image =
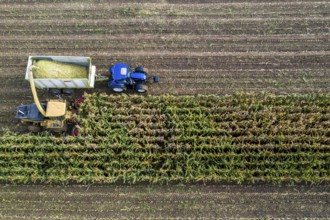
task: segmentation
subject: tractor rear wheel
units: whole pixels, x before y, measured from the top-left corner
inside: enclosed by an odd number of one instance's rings
[[[135,72],[144,72],[144,70],[143,66],[138,66],[135,68]]]
[[[28,131],[35,133],[40,132],[41,131],[41,127],[39,126],[33,125],[29,125],[28,127]]]
[[[139,66],[135,68],[135,72],[138,72],[147,74],[148,70],[149,69],[142,67],[144,66]]]
[[[146,93],[148,90],[148,86],[143,84],[138,84],[135,86],[135,90],[140,93]]]

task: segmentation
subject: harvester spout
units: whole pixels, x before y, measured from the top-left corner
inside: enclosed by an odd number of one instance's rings
[[[32,68],[34,68],[36,67],[32,65],[29,70],[29,76],[30,84],[34,100],[35,103],[39,111],[42,115],[46,117],[46,113],[44,109],[42,107],[39,100],[35,86],[33,78]]]

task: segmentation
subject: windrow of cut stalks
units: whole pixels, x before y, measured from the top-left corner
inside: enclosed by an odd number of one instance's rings
[[[54,183],[68,183],[72,182],[85,183],[145,183],[198,182],[217,183],[221,182],[248,183],[261,182],[284,183],[310,183],[319,184],[330,181],[330,96],[322,94],[277,96],[269,94],[239,94],[228,96],[140,96],[93,94],[87,94],[77,118],[82,128],[78,137],[53,136],[47,133],[36,135],[27,134],[19,135],[8,133],[0,137],[0,180],[21,183],[33,182]]]

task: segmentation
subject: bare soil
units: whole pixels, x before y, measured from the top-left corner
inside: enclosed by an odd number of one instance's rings
[[[330,218],[329,206],[330,196],[329,186],[287,186],[253,185],[238,186],[234,185],[191,185],[187,186],[181,185],[164,186],[156,185],[137,185],[133,186],[127,185],[93,186],[46,186],[42,185],[18,186],[2,185],[0,192],[0,217],[4,219],[120,219],[199,219],[258,218],[262,219],[267,218]]]

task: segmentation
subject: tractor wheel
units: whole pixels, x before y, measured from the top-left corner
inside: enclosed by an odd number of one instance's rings
[[[74,136],[78,136],[80,128],[78,125],[76,125],[72,128],[71,133],[71,135]]]
[[[124,92],[125,88],[123,87],[113,87],[112,90],[113,91],[117,93],[119,93]]]
[[[158,83],[159,81],[159,76],[153,76],[153,81],[154,83]]]
[[[41,131],[41,127],[39,126],[33,125],[29,125],[28,128],[29,131],[35,133],[40,132]]]
[[[144,70],[143,66],[139,66],[135,68],[135,72],[144,72]]]
[[[148,86],[147,86],[143,84],[138,84],[135,86],[135,90],[140,93],[146,93],[148,90]]]

